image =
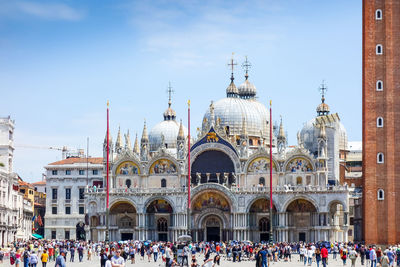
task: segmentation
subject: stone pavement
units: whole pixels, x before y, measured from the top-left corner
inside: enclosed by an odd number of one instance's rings
[[[68,254],[66,265],[68,267],[100,267],[100,262],[96,256],[93,257],[91,261],[87,261],[85,256],[84,262],[78,262],[77,254],[75,257],[75,262],[70,262]],[[140,256],[136,256],[136,263],[132,265],[130,261],[127,262],[126,267],[133,267],[137,266],[150,267],[158,267],[165,266],[162,262],[160,257],[157,262],[154,262],[153,259],[149,263],[146,255],[143,261]],[[304,264],[299,262],[299,255],[292,255],[292,262],[273,262],[270,267],[278,267],[282,266],[293,267],[304,267]],[[255,266],[255,261],[244,261],[233,263],[232,261],[228,261],[223,258],[222,259],[220,267],[235,267],[233,266],[242,267],[251,267]],[[343,267],[343,262],[339,259],[336,260],[332,259],[332,255],[330,255],[328,263],[329,263],[328,267]],[[5,260],[3,264],[0,264],[1,267],[5,266],[9,267],[11,266],[9,260]],[[203,263],[204,258],[202,255],[197,257],[199,263]],[[48,262],[47,267],[54,267],[55,262]],[[360,267],[362,266],[359,257],[355,265]],[[316,262],[312,262],[312,267],[317,267]],[[351,262],[347,261],[347,267],[351,267]],[[42,267],[41,262],[36,267]],[[23,267],[22,262],[19,267]],[[322,267],[322,264],[319,265]]]

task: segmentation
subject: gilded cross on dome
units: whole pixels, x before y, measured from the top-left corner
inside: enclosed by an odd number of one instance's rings
[[[228,62],[228,66],[231,67],[231,81],[235,80],[234,79],[234,74],[233,76],[234,71],[234,67],[238,64],[234,61],[234,54],[232,51],[232,56],[230,62],[229,64]]]
[[[323,80],[321,85],[319,89],[320,92],[322,96],[321,101],[322,99],[322,103],[324,103],[325,99],[325,95],[327,91],[327,86],[326,88],[325,80]]]
[[[248,60],[247,56],[246,55],[245,60],[242,64],[242,67],[245,71],[245,77],[247,81],[249,74],[248,76],[248,72],[252,65],[251,64]]]

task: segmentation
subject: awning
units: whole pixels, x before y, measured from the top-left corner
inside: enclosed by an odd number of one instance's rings
[[[43,239],[43,237],[41,235],[34,233],[33,232],[32,237],[33,237],[37,239]]]

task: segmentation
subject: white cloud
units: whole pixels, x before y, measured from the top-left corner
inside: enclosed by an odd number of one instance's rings
[[[13,17],[17,17],[22,15],[28,15],[44,19],[53,20],[57,20],[78,21],[83,18],[83,12],[62,3],[39,3],[27,1],[5,1],[0,3],[0,14],[7,15]]]

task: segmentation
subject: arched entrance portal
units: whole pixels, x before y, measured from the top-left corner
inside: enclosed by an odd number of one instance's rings
[[[308,242],[315,241],[315,237],[313,231],[314,226],[316,226],[317,218],[318,214],[316,208],[310,201],[303,199],[296,199],[289,204],[286,210],[288,214],[289,238],[289,242],[300,242],[298,241]]]
[[[149,204],[146,209],[146,225],[148,225],[148,239],[152,240],[165,241],[171,240],[172,236],[169,235],[169,227],[173,225],[173,209],[171,205],[166,200],[162,199],[156,199]]]
[[[234,164],[231,159],[228,155],[221,151],[215,150],[206,150],[196,157],[196,158],[192,164],[191,173],[191,178],[192,184],[206,183],[211,182],[223,184],[231,184],[236,182],[233,177],[233,173],[235,172]]]
[[[229,218],[231,218],[231,207],[227,197],[222,192],[211,190],[209,191],[201,192],[194,197],[192,203],[192,215],[194,223],[194,227],[192,235],[196,241],[224,241],[232,239],[232,229],[229,228]]]
[[[83,222],[79,222],[76,226],[76,240],[86,240],[86,234],[84,228],[85,224]]]
[[[110,209],[110,239],[115,241],[126,240],[135,240],[136,216],[137,213],[135,207],[131,203],[122,201],[114,204]]]
[[[222,223],[220,219],[218,217],[214,216],[211,215],[205,219],[204,225],[206,241],[210,242],[212,241],[217,242],[221,241],[221,235]]]
[[[262,199],[258,199],[251,204],[249,211],[249,224],[251,231],[252,235],[251,239],[255,241],[269,241],[270,235],[270,204],[269,200],[265,198],[260,198]],[[273,215],[275,219],[276,209],[273,204]]]

